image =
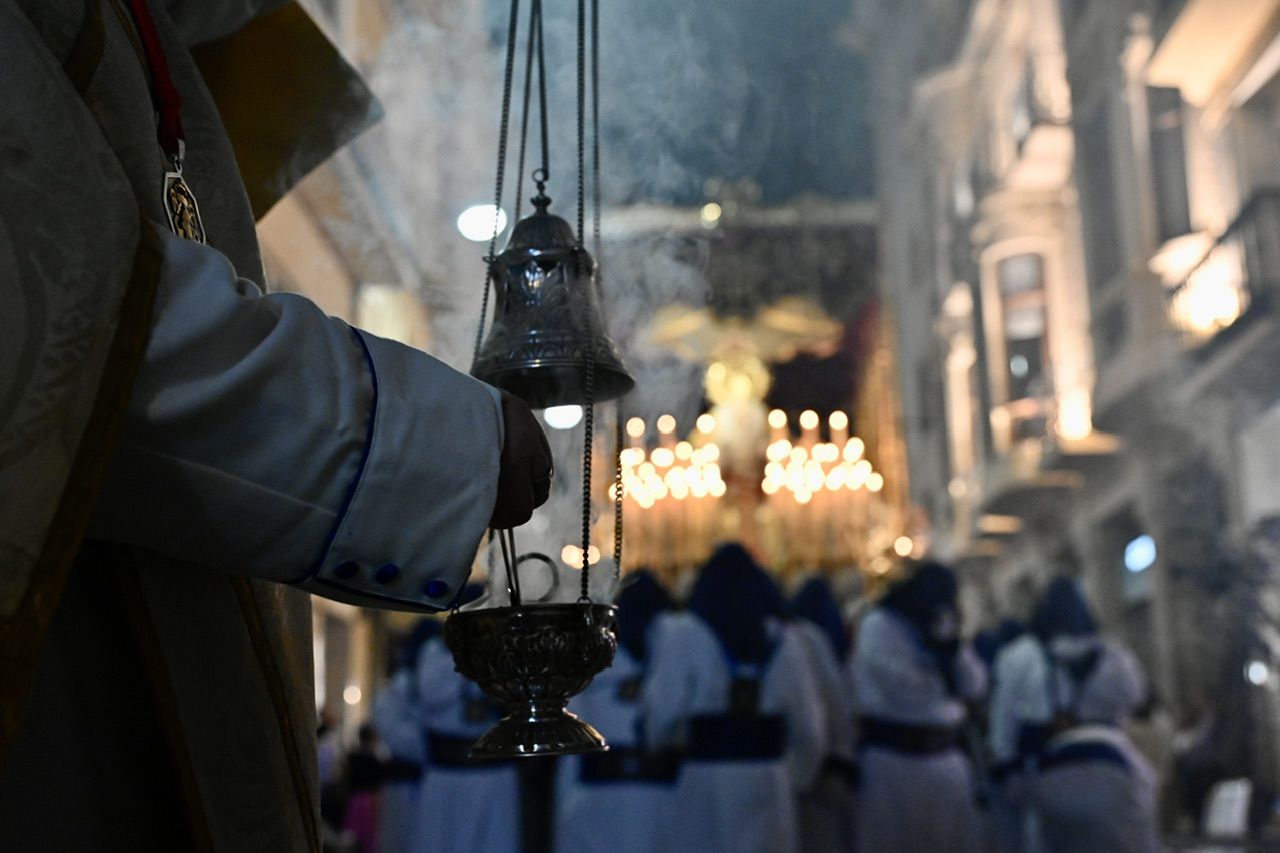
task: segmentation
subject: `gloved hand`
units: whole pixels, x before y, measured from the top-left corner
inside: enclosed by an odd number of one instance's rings
[[[505,429],[504,443],[501,453],[497,495],[489,526],[493,528],[512,528],[525,523],[530,519],[534,510],[548,500],[553,472],[552,456],[546,436],[532,411],[524,401],[505,391],[501,391],[501,406]]]

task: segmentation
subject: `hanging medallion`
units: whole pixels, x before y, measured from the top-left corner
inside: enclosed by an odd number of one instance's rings
[[[165,172],[163,198],[166,212],[171,230],[179,236],[202,244],[206,243],[205,233],[196,199],[180,170]]]

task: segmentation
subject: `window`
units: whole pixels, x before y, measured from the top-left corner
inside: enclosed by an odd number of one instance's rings
[[[1128,605],[1140,603],[1149,599],[1152,594],[1152,575],[1158,556],[1158,544],[1151,534],[1144,529],[1134,508],[1130,505],[1107,521],[1105,532],[1107,545],[1108,570],[1113,579],[1118,578],[1122,602]]]
[[[1147,91],[1152,175],[1159,242],[1164,242],[1191,232],[1184,126],[1183,102],[1179,89],[1149,87]]]
[[[1008,257],[997,264],[997,282],[1001,303],[1002,326],[1005,340],[1005,361],[1007,402],[1042,396],[1045,392],[1045,339],[1046,329],[1044,275],[1044,258],[1038,254],[1028,253]]]

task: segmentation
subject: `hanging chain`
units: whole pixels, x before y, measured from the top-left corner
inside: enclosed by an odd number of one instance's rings
[[[577,233],[581,242],[585,231],[585,182],[586,178],[585,157],[585,123],[586,111],[585,107],[586,73],[586,45],[585,0],[578,0],[577,7],[577,143],[578,169],[577,200]]]
[[[485,259],[485,273],[480,321],[478,325],[473,356],[473,365],[478,359],[482,346],[493,274],[493,265],[495,260],[499,221],[504,183],[513,78],[520,0],[512,0],[511,5],[504,76],[495,185],[494,222],[487,255]]]
[[[592,113],[592,148],[593,174],[592,181],[593,197],[592,201],[593,241],[598,262],[601,256],[601,199],[602,195],[601,184],[599,116],[599,47],[598,0],[592,0],[591,25],[591,73]]]
[[[594,340],[588,339],[586,343],[585,360],[583,417],[584,427],[582,515],[583,563],[581,578],[580,601],[589,602],[590,546],[592,481],[594,430],[594,377],[595,367]],[[581,258],[584,254],[580,249],[578,254]]]
[[[594,430],[594,376],[595,362],[593,350],[594,342],[588,341],[585,361],[587,366],[584,381],[584,422],[582,531],[583,543],[583,566],[581,578],[580,601],[589,602],[590,544],[591,520],[591,498]]]
[[[517,166],[517,182],[513,221],[518,223],[521,219],[524,191],[524,175],[529,124],[534,54],[535,56],[535,38],[539,32],[540,0],[533,0],[530,5],[529,31],[527,41],[521,119],[520,141]]]
[[[623,540],[623,503],[624,495],[622,453],[624,442],[624,425],[622,403],[620,398],[615,405],[615,456],[614,491],[614,581],[620,580],[621,576]]]
[[[524,173],[531,100],[531,85],[535,68],[534,63],[535,57],[539,99],[539,118],[541,153],[541,165],[532,172],[539,196],[544,196],[546,185],[550,178],[549,135],[545,62],[545,49],[542,0],[532,0],[530,11],[530,32],[528,37],[520,147],[518,162],[517,195],[515,206],[515,218],[518,222],[522,213],[524,185]]]
[[[539,89],[539,109],[542,161],[543,181],[548,181],[550,176],[548,104],[547,93],[547,81],[545,57],[545,41],[543,33],[543,23],[542,0],[533,0],[537,8],[538,25],[537,58]]]
[[[595,364],[594,341],[589,336],[585,343],[583,478],[582,513],[582,554],[583,564],[581,577],[580,602],[589,603],[591,507],[591,494],[594,430],[594,382]],[[585,121],[586,43],[585,0],[578,0],[577,37],[577,134],[578,196],[577,219],[579,279],[589,281],[593,270],[582,270],[586,253],[582,238],[585,228]]]
[[[601,232],[602,202],[601,172],[599,70],[599,0],[591,0],[590,75],[592,128],[592,222],[593,244],[598,262],[597,269],[603,270],[602,256],[603,252]],[[613,546],[614,580],[620,580],[622,570],[624,495],[622,453],[624,446],[624,415],[621,397],[615,404],[614,466],[614,539]]]

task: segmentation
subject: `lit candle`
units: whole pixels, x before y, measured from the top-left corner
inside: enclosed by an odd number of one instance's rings
[[[787,417],[785,412],[779,409],[774,409],[768,413],[768,423],[771,429],[770,442],[774,443],[784,439],[788,438],[787,425]]]
[[[806,410],[800,415],[799,422],[802,430],[801,437],[801,442],[803,446],[807,448],[813,446],[817,439],[817,431],[820,421],[818,414],[812,410]]]
[[[848,439],[849,419],[845,412],[837,410],[831,413],[828,420],[830,432],[830,441],[838,447],[842,448]]]

